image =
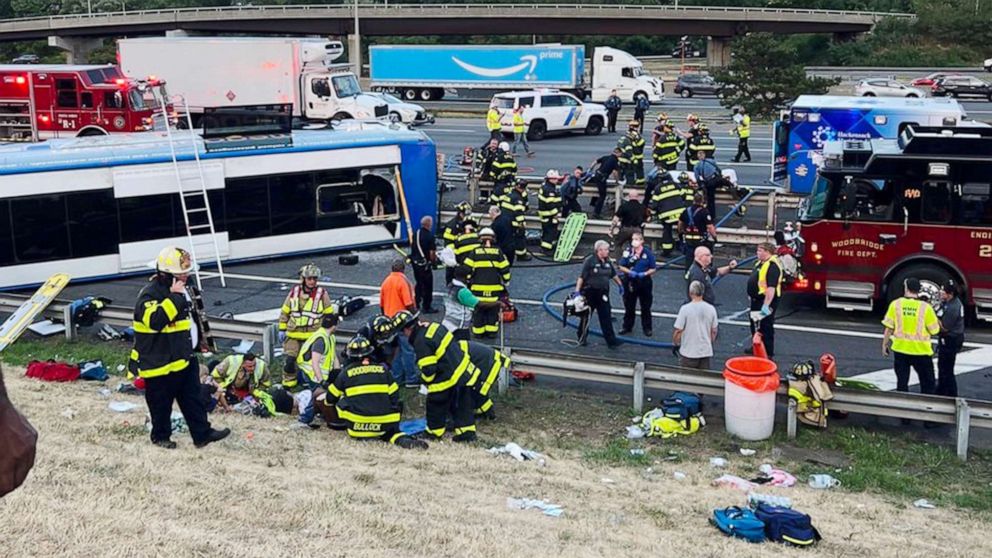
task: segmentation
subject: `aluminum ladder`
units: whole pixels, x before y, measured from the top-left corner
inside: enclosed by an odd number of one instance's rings
[[[174,133],[169,121],[168,106],[168,99],[162,98],[161,107],[165,130],[169,145],[173,168],[180,197],[186,232],[189,242],[191,255],[198,287],[202,290],[202,281],[199,263],[198,248],[212,249],[222,287],[226,287],[226,283],[216,231],[210,207],[202,163],[199,153],[196,133],[193,127],[188,105],[183,97],[177,96],[173,98],[174,107],[180,103],[185,114],[178,117],[186,119],[188,134],[182,134],[187,139],[195,161],[195,174],[183,171],[179,164],[176,147],[177,137],[182,132],[177,128]]]

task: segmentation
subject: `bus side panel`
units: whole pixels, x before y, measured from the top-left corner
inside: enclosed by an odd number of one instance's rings
[[[401,172],[404,193],[410,215],[411,227],[415,230],[419,227],[420,219],[426,215],[432,216],[437,224],[438,210],[438,184],[436,151],[434,143],[427,141],[416,143],[405,143],[400,146],[402,163]],[[406,228],[402,227],[402,239],[408,240]]]

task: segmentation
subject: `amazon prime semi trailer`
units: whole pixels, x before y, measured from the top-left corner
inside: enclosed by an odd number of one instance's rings
[[[644,73],[642,64],[627,52],[605,47],[595,49],[591,86],[585,78],[585,48],[581,45],[539,44],[535,45],[383,45],[370,47],[370,76],[372,90],[393,92],[408,100],[428,101],[442,98],[447,91],[455,91],[459,97],[489,99],[493,94],[506,91],[537,88],[552,88],[570,92],[583,99],[592,92],[594,100],[605,100],[611,89],[616,89],[621,98],[630,101],[636,96],[645,96],[656,103],[663,95],[663,82]]]

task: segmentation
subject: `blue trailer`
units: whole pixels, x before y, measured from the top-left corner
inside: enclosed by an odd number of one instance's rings
[[[517,89],[554,88],[575,92],[581,99],[585,94],[584,75],[584,45],[544,45],[388,45],[372,46],[369,50],[371,86],[373,90],[396,92],[408,100],[430,101],[443,97],[445,89],[468,90],[483,90],[487,93]]]
[[[835,140],[851,140],[880,138],[895,139],[904,125],[910,123],[926,126],[957,126],[967,117],[964,110],[955,100],[944,98],[890,98],[804,95],[799,97],[788,111],[784,111],[781,119],[774,124],[771,182],[797,194],[805,195],[811,192],[817,173],[823,162],[822,150],[825,142]]]

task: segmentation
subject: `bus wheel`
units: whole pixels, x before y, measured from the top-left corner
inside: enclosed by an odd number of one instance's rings
[[[929,296],[931,305],[938,309],[941,305],[940,293],[944,284],[951,279],[960,282],[960,278],[945,268],[934,264],[911,264],[901,269],[891,276],[887,284],[887,291],[885,299],[888,304],[904,295],[904,282],[911,277],[921,280],[921,293]]]

